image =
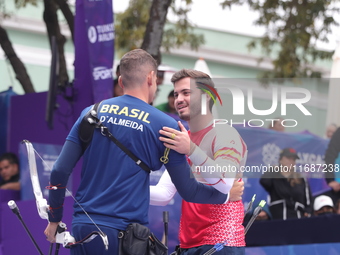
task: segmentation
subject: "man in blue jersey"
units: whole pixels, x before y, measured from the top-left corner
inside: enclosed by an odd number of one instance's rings
[[[71,254],[118,254],[118,232],[125,229],[129,223],[137,222],[144,225],[148,225],[149,187],[149,175],[109,139],[101,134],[99,129],[94,130],[91,142],[84,152],[79,135],[79,128],[84,116],[92,107],[88,107],[83,111],[67,137],[61,153],[53,167],[50,179],[51,188],[49,196],[49,223],[44,232],[49,242],[55,242],[55,235],[58,223],[62,220],[63,204],[68,178],[80,157],[83,156],[82,176],[80,184],[75,197],[77,201],[74,205],[74,212],[72,224],[72,234],[78,242],[90,233],[99,229],[107,235],[110,244],[107,252],[101,239],[97,238],[85,244],[72,247]],[[171,150],[168,154],[163,144],[159,139],[159,130],[166,126],[179,130],[178,125],[174,119],[150,105],[154,97],[157,87],[157,64],[150,54],[140,49],[127,52],[120,61],[120,67],[121,75],[118,82],[125,92],[123,96],[108,99],[101,102],[98,108],[98,117],[115,137],[152,170],[160,169],[162,165],[161,157],[168,157],[167,168],[172,180],[181,196],[188,202],[218,204],[224,203],[227,199],[227,195],[220,193],[214,188],[199,183],[194,179],[190,177],[190,168],[184,155]]]

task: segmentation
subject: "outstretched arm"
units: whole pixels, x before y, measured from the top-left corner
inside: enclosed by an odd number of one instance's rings
[[[210,184],[219,191],[225,194],[229,192],[233,185],[236,174],[239,170],[241,164],[245,164],[246,154],[241,152],[242,150],[246,151],[246,147],[242,148],[242,141],[238,134],[233,144],[230,144],[230,141],[224,137],[219,137],[210,145],[214,147],[214,157],[210,158],[205,151],[191,141],[188,132],[183,125],[179,122],[180,131],[165,126],[160,132],[160,134],[166,137],[159,137],[166,147],[176,151],[179,153],[189,155],[192,162],[195,166],[195,170]],[[216,169],[219,167],[225,170],[212,172],[212,168]],[[235,132],[237,131],[231,129],[230,131]],[[208,171],[205,169],[211,169]]]
[[[197,180],[191,176],[191,171],[190,167],[187,162],[182,162],[184,163],[172,164],[168,163],[166,166],[172,181],[181,197],[188,202],[196,203],[209,204],[222,204],[226,202],[229,196],[220,192],[214,188],[205,184],[197,182]]]
[[[177,192],[176,188],[172,182],[169,174],[166,170],[161,177],[158,183],[154,186],[150,186],[150,205],[160,206],[164,206],[168,204],[176,193]],[[234,180],[233,186],[232,187],[228,195],[228,198],[225,202],[228,202],[228,199],[231,201],[237,201],[242,199],[242,197],[244,189],[244,184],[243,180]]]

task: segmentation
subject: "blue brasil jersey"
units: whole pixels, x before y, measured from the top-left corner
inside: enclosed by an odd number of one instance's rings
[[[149,188],[149,175],[108,138],[102,135],[99,128],[94,130],[92,141],[84,153],[80,185],[76,195],[77,200],[96,223],[123,230],[130,222],[137,222],[143,224],[148,224]],[[164,125],[178,129],[178,125],[175,120],[152,106],[137,98],[127,95],[104,100],[98,108],[98,118],[121,143],[140,159],[152,170],[158,170],[162,165],[160,158],[164,155],[165,147],[159,139],[159,131]],[[81,145],[78,134],[79,126],[83,117],[91,107],[84,110],[66,139]],[[88,218],[76,202],[74,206],[75,211],[73,223],[90,223]],[[166,166],[173,166],[185,163],[185,156],[172,151],[169,155],[169,162]]]

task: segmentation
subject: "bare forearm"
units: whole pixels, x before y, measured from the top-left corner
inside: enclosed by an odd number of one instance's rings
[[[7,190],[20,190],[21,186],[20,187],[20,182],[13,182],[11,183],[7,183],[1,186],[0,189]]]

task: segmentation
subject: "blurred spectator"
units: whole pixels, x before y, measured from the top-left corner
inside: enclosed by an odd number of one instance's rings
[[[267,204],[262,208],[262,209],[258,216],[254,219],[257,221],[270,220],[272,217]],[[248,223],[251,218],[254,212],[255,206],[252,210],[245,215],[244,224],[245,225]]]
[[[157,86],[162,85],[164,80],[165,69],[164,71],[161,66],[158,67],[157,76]]]
[[[273,219],[281,219],[285,220],[291,218],[309,217],[312,211],[311,202],[311,193],[308,181],[295,171],[296,159],[300,159],[299,158],[296,152],[293,148],[284,148],[279,155],[279,165],[270,167],[266,173],[261,176],[260,183],[268,193],[270,197],[269,209]]]
[[[156,108],[166,113],[168,113],[177,114],[174,103],[175,99],[174,94],[174,90],[172,90],[168,95],[167,102],[159,105],[155,106]]]
[[[270,211],[262,210],[256,218],[255,220],[260,220],[258,221],[263,220],[268,220],[270,219],[269,212]]]
[[[285,131],[285,127],[282,124],[283,119],[279,118],[276,118],[273,122],[269,124],[268,128],[279,132],[283,132]]]
[[[326,138],[331,139],[331,138],[336,130],[337,130],[337,125],[333,123],[327,126],[325,136],[326,134]]]
[[[123,91],[123,90],[118,84],[118,79],[120,75],[120,65],[117,65],[116,72],[116,79],[115,77],[114,82],[113,97],[115,97],[120,96],[124,94]]]
[[[324,195],[319,195],[321,196],[316,197],[314,201],[314,205],[313,207],[315,216],[319,216],[327,214],[334,214],[335,212],[334,204],[332,199],[328,196]]]
[[[18,157],[13,153],[5,153],[0,156],[0,174],[1,178],[0,183],[0,189],[20,190],[20,184],[19,179],[20,181],[19,162]]]
[[[339,198],[336,202],[335,207],[335,212],[336,214],[340,214],[340,200]]]
[[[116,78],[114,80],[114,85],[117,84],[118,84],[118,79],[120,75],[120,64],[118,64],[116,68]]]
[[[340,197],[340,162],[340,128],[338,128],[335,132],[330,140],[327,148],[325,154],[325,163],[327,167],[325,174],[326,181],[329,186],[332,190],[331,191],[328,195],[333,199],[333,202],[337,201]]]
[[[156,92],[154,96],[154,99],[156,99],[159,93],[159,86],[163,84],[164,80],[164,77],[166,69],[163,67],[165,66],[159,65],[157,71],[157,88]],[[151,102],[150,105],[153,105],[153,102]]]

